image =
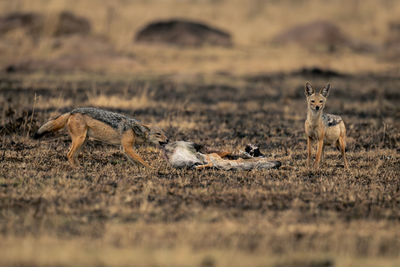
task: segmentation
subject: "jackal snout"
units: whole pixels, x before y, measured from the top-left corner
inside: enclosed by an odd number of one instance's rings
[[[155,145],[160,145],[162,146],[168,143],[169,141],[169,140],[165,134],[160,128],[156,127],[151,127],[150,129],[149,138],[149,142]]]

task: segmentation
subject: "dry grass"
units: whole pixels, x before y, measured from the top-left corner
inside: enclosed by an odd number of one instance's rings
[[[0,261],[2,265],[59,265],[66,266],[111,265],[115,266],[138,265],[174,266],[178,265],[227,266],[261,265],[268,266],[394,266],[399,263],[399,162],[399,79],[379,76],[310,77],[291,74],[253,77],[226,77],[216,76],[192,77],[193,84],[180,76],[138,79],[108,77],[86,80],[62,76],[63,99],[76,107],[102,100],[105,95],[111,100],[109,108],[161,125],[172,139],[193,141],[224,149],[239,150],[247,143],[258,143],[269,157],[282,161],[283,165],[280,170],[240,172],[177,170],[170,168],[156,148],[138,148],[139,152],[156,169],[152,170],[140,169],[129,163],[118,148],[89,141],[80,156],[82,168],[72,171],[65,158],[69,143],[65,131],[37,142],[27,137],[54,113],[63,112],[64,107],[56,106],[60,91],[56,80],[41,80],[31,76],[21,80],[15,76],[12,80],[2,77],[2,114],[0,166],[0,228],[1,238]],[[302,82],[311,79],[318,87],[329,79],[333,86],[327,109],[343,116],[348,128],[348,157],[352,171],[345,171],[337,151],[327,149],[327,158],[319,172],[310,171],[305,168],[305,140],[303,130],[305,110]],[[34,115],[30,113],[35,90],[27,91],[23,84],[40,89]],[[119,102],[128,105],[118,107]]]

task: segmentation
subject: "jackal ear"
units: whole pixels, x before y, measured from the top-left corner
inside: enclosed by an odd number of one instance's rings
[[[321,89],[320,94],[324,96],[325,98],[328,97],[330,88],[330,84],[328,83],[325,87]]]
[[[145,126],[139,125],[134,125],[132,128],[133,132],[134,130],[135,135],[142,137],[146,136],[146,134],[148,131],[148,130]]]
[[[306,82],[305,89],[305,95],[308,97],[315,93],[315,90],[314,90],[309,82]]]
[[[144,124],[142,125],[141,125],[146,131],[150,131],[151,129],[152,128],[148,125]]]

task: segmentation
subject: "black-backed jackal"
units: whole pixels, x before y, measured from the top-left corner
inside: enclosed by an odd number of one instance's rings
[[[317,141],[318,145],[316,157],[313,167],[317,169],[323,156],[325,145],[335,145],[341,152],[344,162],[344,166],[347,170],[348,166],[345,154],[346,138],[346,130],[345,125],[341,117],[336,115],[328,114],[323,113],[326,101],[329,94],[330,85],[328,84],[318,92],[315,92],[310,83],[307,82],[305,88],[305,93],[308,107],[307,112],[307,118],[305,122],[305,130],[307,137],[307,166],[310,167],[311,155],[311,145],[312,141]]]
[[[168,139],[160,129],[143,124],[139,121],[121,114],[116,113],[96,108],[87,107],[89,108],[79,108],[75,109],[70,112],[61,115],[56,118],[49,121],[39,128],[34,138],[39,138],[47,132],[51,132],[59,130],[66,126],[71,137],[72,141],[70,149],[67,155],[68,160],[73,167],[78,166],[77,156],[87,137],[91,137],[100,141],[111,144],[121,145],[128,158],[146,167],[150,167],[141,157],[134,152],[133,145],[138,144],[149,143],[157,145],[162,145],[168,142]]]

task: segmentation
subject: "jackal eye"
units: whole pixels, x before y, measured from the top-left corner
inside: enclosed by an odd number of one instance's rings
[[[320,99],[319,103],[323,103],[322,99],[321,101]]]
[[[314,103],[316,101],[312,100],[311,99],[311,103]]]

